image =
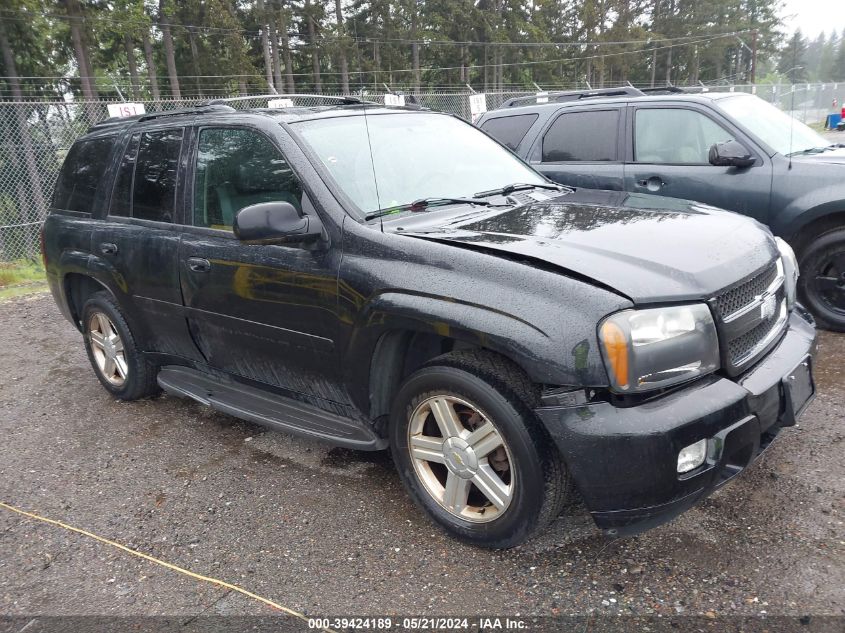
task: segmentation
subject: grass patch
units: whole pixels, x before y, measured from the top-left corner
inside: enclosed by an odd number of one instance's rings
[[[45,272],[40,258],[14,260],[10,262],[0,262],[0,300],[13,297],[47,290]]]
[[[46,283],[37,283],[33,284],[21,285],[5,287],[0,287],[0,302],[11,298],[47,292],[49,289]]]
[[[46,278],[43,265],[40,259],[32,258],[30,259],[21,259],[10,262],[0,263],[0,287],[32,283],[37,282],[44,282]]]

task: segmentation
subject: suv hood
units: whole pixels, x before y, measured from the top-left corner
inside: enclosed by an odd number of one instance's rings
[[[471,214],[437,211],[406,216],[384,224],[384,231],[400,231],[404,235],[505,254],[511,257],[543,262],[611,288],[639,304],[704,299],[756,272],[779,253],[771,235],[760,223],[740,215],[688,201],[647,195],[583,189],[566,195],[507,209],[484,210],[481,216],[475,208]]]

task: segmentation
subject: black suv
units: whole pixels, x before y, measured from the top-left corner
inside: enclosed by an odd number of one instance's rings
[[[624,88],[580,92],[574,91],[550,94],[538,105],[536,97],[517,97],[479,118],[477,124],[551,179],[570,186],[654,194],[696,201],[748,215],[771,227],[772,232],[790,243],[798,255],[802,274],[798,295],[823,327],[845,332],[845,148],[832,144],[807,126],[754,95],[734,92],[691,94],[675,87],[644,91]]]
[[[44,255],[51,290],[63,314],[79,328],[96,375],[111,395],[128,401],[156,393],[159,387],[244,419],[358,450],[389,449],[410,495],[433,520],[464,540],[491,547],[514,546],[548,523],[578,491],[599,526],[613,533],[635,532],[673,518],[748,466],[783,427],[791,425],[813,395],[814,323],[795,300],[796,265],[790,248],[753,220],[698,205],[639,194],[567,189],[546,180],[478,129],[452,116],[407,108],[389,108],[348,100],[320,106],[237,111],[227,104],[104,122],[76,142],[66,158],[43,231]]]

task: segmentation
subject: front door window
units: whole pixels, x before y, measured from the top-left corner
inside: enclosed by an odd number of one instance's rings
[[[654,164],[709,164],[709,149],[714,144],[733,139],[733,135],[704,114],[693,110],[676,108],[643,108],[637,110],[635,120],[635,135],[634,156],[635,162]]]
[[[207,128],[200,130],[194,188],[193,222],[195,226],[231,230],[236,213],[243,208],[258,203],[277,201],[288,202],[301,211],[302,188],[299,181],[278,149],[262,134],[253,130],[229,128]]]

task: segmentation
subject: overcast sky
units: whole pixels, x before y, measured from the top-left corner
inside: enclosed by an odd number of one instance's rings
[[[785,26],[788,33],[800,28],[804,36],[815,37],[822,31],[829,33],[831,29],[836,29],[840,35],[845,25],[845,4],[840,0],[785,0],[781,15],[785,17]]]

